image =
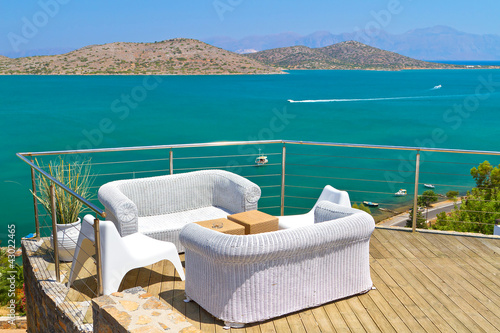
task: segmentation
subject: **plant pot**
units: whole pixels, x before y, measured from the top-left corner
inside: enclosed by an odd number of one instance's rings
[[[68,262],[73,260],[73,258],[77,243],[81,227],[81,220],[79,217],[76,222],[68,224],[56,224],[57,232],[57,239],[59,254],[59,261]],[[53,238],[51,235],[51,242],[53,245]]]

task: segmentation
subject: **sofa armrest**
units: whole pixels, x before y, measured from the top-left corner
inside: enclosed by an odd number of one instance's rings
[[[252,235],[237,236],[224,234],[195,224],[187,224],[180,233],[180,241],[186,249],[186,253],[193,250],[198,256],[225,264],[235,263],[242,264],[286,260],[286,258],[304,258],[315,253],[330,252],[347,247],[351,244],[359,243],[368,241],[374,229],[374,220],[370,215],[357,210],[356,213],[339,219],[302,227]]]
[[[218,178],[215,184],[214,205],[225,209],[231,212],[236,213],[258,209],[258,201],[261,195],[261,191],[259,186],[245,178],[236,174],[225,171],[218,170]]]
[[[314,223],[318,223],[338,219],[363,212],[363,211],[350,207],[346,207],[345,205],[334,203],[330,201],[323,200],[318,202],[314,209]],[[366,214],[373,220],[373,218],[369,214],[365,213]]]
[[[118,231],[122,237],[138,232],[138,209],[135,203],[121,192],[114,183],[107,183],[100,187],[98,194],[99,201],[104,205],[108,220],[111,220],[115,225]]]

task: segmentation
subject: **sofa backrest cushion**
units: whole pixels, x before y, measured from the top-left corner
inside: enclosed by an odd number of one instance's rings
[[[149,216],[166,214],[206,207],[213,205],[214,197],[214,180],[217,176],[216,174],[202,173],[188,173],[184,174],[172,175],[129,180],[118,183],[119,190],[137,205],[139,216]]]

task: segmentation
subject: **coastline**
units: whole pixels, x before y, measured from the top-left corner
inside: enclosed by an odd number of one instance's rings
[[[4,73],[0,72],[0,76],[152,76],[150,75],[159,76],[238,76],[247,75],[251,76],[258,75],[277,75],[290,74],[286,71],[364,71],[387,72],[413,71],[444,70],[499,70],[500,66],[493,66],[489,67],[481,66],[476,68],[412,68],[390,69],[384,69],[368,68],[364,69],[358,68],[332,69],[284,69],[280,72],[266,73],[195,73],[191,74],[183,73],[174,73],[176,74],[168,73],[93,73],[85,74],[63,73],[34,74],[32,73]]]

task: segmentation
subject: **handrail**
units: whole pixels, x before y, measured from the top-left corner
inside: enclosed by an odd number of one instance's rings
[[[76,154],[94,153],[111,152],[126,151],[149,150],[170,149],[179,148],[192,148],[209,147],[258,144],[284,144],[313,145],[339,147],[376,149],[399,150],[416,150],[431,152],[459,153],[470,154],[493,155],[500,155],[500,151],[489,151],[471,150],[444,148],[433,148],[406,146],[381,145],[365,144],[340,143],[308,141],[286,140],[256,140],[252,141],[227,141],[203,143],[182,144],[164,145],[145,146],[125,147],[110,148],[90,149],[76,150],[56,151],[34,152],[17,153],[18,156],[38,156],[53,155]]]
[[[87,206],[93,211],[100,216],[104,218],[107,216],[104,211],[76,193],[60,182],[51,175],[41,168],[33,163],[20,153],[15,154],[22,160],[42,174],[63,189],[68,193],[83,203]]]
[[[57,151],[35,152],[17,153],[23,156],[38,156],[53,155],[76,154],[111,152],[127,151],[150,150],[170,149],[177,148],[193,148],[206,147],[229,146],[240,145],[263,144],[271,144],[282,143],[284,140],[258,140],[254,141],[227,141],[204,143],[183,144],[163,145],[145,146],[125,147],[109,148],[93,149],[73,150]]]

